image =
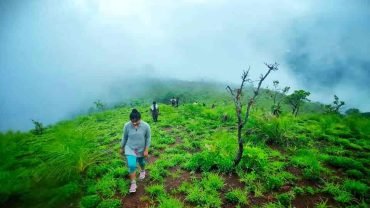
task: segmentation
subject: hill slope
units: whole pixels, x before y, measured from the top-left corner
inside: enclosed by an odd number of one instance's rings
[[[368,206],[370,154],[370,119],[355,116],[325,115],[307,112],[295,118],[288,113],[276,119],[268,111],[267,97],[261,97],[259,106],[252,111],[251,121],[248,126],[253,134],[245,138],[245,151],[240,165],[233,170],[232,163],[236,150],[236,120],[233,107],[226,94],[221,91],[211,91],[207,96],[198,98],[196,93],[188,96],[199,99],[199,104],[183,104],[176,108],[160,103],[161,112],[158,123],[152,123],[148,110],[150,105],[141,100],[118,106],[116,108],[79,117],[73,120],[60,122],[47,128],[42,135],[9,132],[0,134],[1,149],[0,156],[2,160],[0,168],[0,201],[4,207],[132,207],[143,207],[236,207],[285,207],[291,205],[297,207],[331,206],[338,207],[350,206],[364,207]],[[138,183],[139,188],[137,194],[128,194],[127,168],[124,159],[118,154],[123,125],[127,120],[132,106],[137,107],[152,129],[152,142],[148,167],[149,177]],[[163,92],[163,101],[172,96]],[[224,114],[230,118],[226,121],[221,121]],[[211,108],[210,104],[215,104],[216,108]]]

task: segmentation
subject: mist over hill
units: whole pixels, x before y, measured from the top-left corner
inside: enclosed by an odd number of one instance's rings
[[[90,89],[88,93],[77,93],[75,89],[62,89],[67,94],[55,94],[47,97],[45,94],[41,101],[39,97],[30,97],[33,99],[24,100],[22,111],[18,109],[17,102],[13,106],[1,109],[0,130],[5,131],[10,129],[17,130],[28,130],[34,127],[31,119],[39,121],[46,125],[52,124],[62,120],[71,119],[79,115],[90,113],[96,110],[94,102],[99,101],[104,104],[104,108],[113,108],[117,106],[128,105],[134,106],[139,104],[148,106],[154,101],[168,104],[171,97],[178,97],[181,103],[190,103],[197,102],[201,104],[211,105],[217,102],[231,103],[232,99],[226,90],[227,83],[204,81],[187,81],[183,80],[159,78],[139,76],[134,76],[129,79],[123,78],[112,81],[110,85],[94,86],[94,90]],[[263,90],[259,100],[261,101],[256,106],[266,109],[270,109],[272,101],[266,90]],[[304,107],[304,111],[314,112],[315,111],[320,112],[320,104],[309,104]],[[251,90],[251,86],[247,85],[247,89],[245,99],[252,94]],[[237,84],[231,84],[231,86],[237,86]]]
[[[194,81],[184,81],[173,79],[155,78],[140,76],[131,76],[130,79],[124,78],[114,80],[110,84],[104,83],[104,85],[90,85],[84,88],[73,88],[71,87],[58,90],[52,94],[50,89],[41,88],[36,90],[39,92],[26,99],[19,98],[18,102],[9,100],[1,107],[0,130],[5,131],[9,129],[18,130],[27,130],[33,127],[31,119],[40,121],[47,125],[58,121],[72,118],[79,115],[88,113],[94,107],[94,102],[99,100],[108,108],[124,103],[128,104],[138,100],[147,102],[148,107],[153,100],[161,102],[168,102],[169,98],[173,96],[181,97],[181,102],[191,102],[195,101],[201,97],[205,98],[212,93],[222,93],[227,85],[216,82]],[[102,84],[102,81],[96,83]]]
[[[346,107],[354,107],[364,111],[370,111],[370,87],[368,83],[370,57],[367,52],[370,47],[369,35],[370,2],[366,0],[353,1],[335,0],[324,1],[308,0],[301,1],[285,0],[277,4],[274,0],[253,1],[198,0],[160,1],[138,0],[97,0],[35,1],[1,0],[0,5],[0,72],[0,130],[13,129],[29,129],[31,125],[30,119],[40,120],[46,123],[52,123],[79,113],[90,107],[94,101],[99,99],[109,104],[124,101],[141,93],[141,87],[136,85],[126,92],[124,85],[136,76],[153,77],[164,79],[216,81],[229,84],[238,84],[241,71],[251,66],[251,76],[257,78],[265,69],[264,62],[279,62],[280,70],[270,76],[265,86],[271,86],[272,80],[279,80],[282,85],[310,91],[312,100],[328,103],[332,102],[333,94],[337,95],[346,102]]]

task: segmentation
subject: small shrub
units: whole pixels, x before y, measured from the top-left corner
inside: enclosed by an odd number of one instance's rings
[[[358,196],[363,197],[367,195],[369,188],[367,185],[359,181],[350,180],[346,180],[343,185],[346,190],[350,192],[356,196]]]
[[[347,203],[351,201],[352,199],[352,195],[348,192],[342,189],[338,184],[330,183],[326,183],[324,188],[323,191],[332,195],[336,201],[340,202],[341,203]]]
[[[322,168],[321,164],[318,159],[316,152],[315,152],[311,150],[300,150],[296,152],[296,153],[292,158],[291,160],[293,164],[294,165],[299,167],[304,168],[302,173],[304,178],[314,180],[320,178]]]
[[[281,187],[284,183],[284,179],[278,176],[274,175],[271,175],[267,177],[266,182],[266,186],[267,190],[275,190]]]
[[[343,168],[347,170],[350,169],[355,169],[360,171],[365,169],[364,168],[361,162],[359,162],[351,158],[339,156],[331,156],[325,161],[330,165],[331,165],[335,167]]]
[[[209,190],[220,190],[224,185],[224,179],[218,175],[214,173],[208,173],[203,175],[206,176],[202,179],[201,184],[204,189]]]
[[[188,182],[183,182],[178,188],[177,190],[182,193],[187,193],[192,187],[192,185]]]
[[[291,202],[295,197],[295,196],[294,192],[286,192],[288,193],[283,193],[278,195],[277,198],[280,203],[286,207],[288,207],[291,203]]]
[[[159,203],[158,208],[183,208],[184,206],[182,202],[175,198],[170,198],[172,197],[166,198],[168,197],[162,197],[159,201]]]
[[[300,187],[297,186],[293,188],[293,192],[297,195],[302,195],[304,193],[304,189]]]
[[[310,186],[306,186],[308,187],[305,187],[305,192],[311,195],[314,195],[316,192],[314,188]]]
[[[360,179],[364,177],[363,173],[360,171],[353,169],[349,170],[347,170],[346,173],[348,176],[353,178]]]
[[[124,196],[128,194],[129,186],[129,181],[127,180],[118,180],[117,183],[117,188],[119,192],[122,196]]]
[[[248,203],[247,198],[247,193],[244,191],[238,188],[236,189],[234,189],[227,193],[226,192],[225,199],[233,203],[237,203],[241,205],[246,205]]]
[[[265,181],[265,186],[267,190],[276,190],[289,181],[293,180],[296,177],[290,173],[285,171],[275,172],[275,171],[271,173],[269,171],[264,173]]]
[[[285,208],[285,206],[284,206],[280,203],[278,202],[274,203],[270,202],[270,203],[265,204],[264,203],[263,208]]]
[[[90,166],[87,170],[87,176],[90,178],[94,179],[98,177],[100,177],[107,173],[109,170],[109,169],[107,165],[92,165],[94,166]]]
[[[80,207],[83,208],[94,208],[98,206],[98,205],[101,201],[100,197],[97,195],[87,195],[89,196],[85,196],[81,199],[80,203]]]
[[[97,208],[118,208],[122,207],[121,202],[120,200],[116,199],[106,199],[108,200],[103,200],[98,206]]]
[[[149,195],[152,199],[159,198],[166,195],[165,189],[163,185],[164,184],[154,184],[156,185],[151,185],[145,188],[146,192],[150,193],[149,194]]]
[[[316,208],[328,208],[327,201],[326,199],[325,201],[321,201],[316,204],[315,207]]]
[[[44,132],[45,128],[44,128],[42,123],[38,121],[34,120],[32,120],[33,124],[34,124],[34,128],[31,132],[36,135],[42,135]]]
[[[107,175],[100,179],[96,185],[96,189],[98,193],[100,193],[103,197],[110,198],[114,196],[115,192],[116,185],[116,181],[111,175]]]
[[[245,147],[244,153],[242,159],[240,163],[240,166],[242,169],[254,171],[263,171],[267,168],[268,164],[268,160],[267,153],[262,149],[258,147],[247,147],[249,146]]]
[[[210,190],[209,191],[205,191],[203,188],[196,186],[194,187],[188,191],[188,193],[186,197],[186,200],[194,204],[204,207],[221,207],[221,200],[218,194],[213,191],[209,192]]]

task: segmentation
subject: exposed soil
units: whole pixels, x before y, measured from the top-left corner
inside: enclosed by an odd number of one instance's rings
[[[287,168],[286,166],[286,171],[290,172],[291,173],[296,176],[302,175],[301,174],[301,169],[298,168],[293,166],[288,166]]]
[[[189,172],[185,171],[183,171],[183,173],[182,171],[178,177],[167,177],[165,181],[165,188],[167,192],[170,192],[178,188],[180,184],[186,181],[189,181],[191,176]],[[176,172],[177,168],[171,168],[170,172]]]
[[[227,208],[232,208],[236,207],[236,204],[228,202],[225,198],[225,194],[233,189],[238,188],[243,189],[245,185],[238,179],[240,179],[238,175],[234,173],[230,173],[232,174],[223,175],[223,177],[225,181],[225,185],[222,191],[221,192],[222,207]]]
[[[274,201],[274,198],[271,196],[269,195],[265,197],[264,196],[258,197],[250,196],[249,199],[249,204],[254,206],[258,206],[257,207],[266,203]]]
[[[151,206],[150,202],[141,200],[141,197],[143,197],[145,193],[145,188],[149,182],[148,176],[150,175],[147,171],[147,175],[146,179],[142,180],[137,180],[137,188],[136,193],[129,193],[124,197],[121,199],[123,207],[130,208],[147,208]]]
[[[167,132],[171,132],[172,131],[172,127],[164,127],[163,130]]]
[[[141,201],[139,197],[144,196],[144,191],[145,193],[144,186],[145,184],[138,182],[138,186],[137,191],[136,193],[131,193],[127,195],[122,199],[122,203],[123,207],[130,208],[146,208],[150,207],[150,202],[145,201]]]
[[[296,182],[297,185],[302,187],[303,186],[309,186],[318,188],[320,185],[318,182],[310,180],[303,179]]]
[[[287,149],[285,149],[280,145],[273,143],[271,143],[267,145],[269,146],[269,147],[274,150],[278,151],[282,154],[285,155],[287,151],[285,150]]]
[[[223,177],[225,181],[225,187],[223,187],[227,190],[231,190],[233,188],[242,188],[240,189],[244,188],[245,185],[241,182],[240,183],[240,179],[238,175],[234,173],[230,173],[232,174],[224,175]]]
[[[300,208],[315,207],[315,205],[321,202],[325,202],[326,200],[326,205],[330,207],[340,207],[340,205],[333,200],[330,196],[323,194],[316,194],[314,195],[304,195],[296,196],[296,197],[292,202],[292,207]]]

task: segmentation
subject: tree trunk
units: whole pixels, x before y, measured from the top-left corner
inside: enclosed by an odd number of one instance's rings
[[[295,117],[298,115],[299,107],[297,107],[295,113]]]
[[[239,122],[240,122],[238,126],[238,151],[236,157],[234,161],[234,166],[237,166],[241,160],[243,153],[243,141],[241,137],[242,127],[243,129],[243,125],[240,120]]]
[[[241,160],[243,152],[243,142],[239,142],[239,145],[238,152],[234,161],[234,166],[237,166]]]

